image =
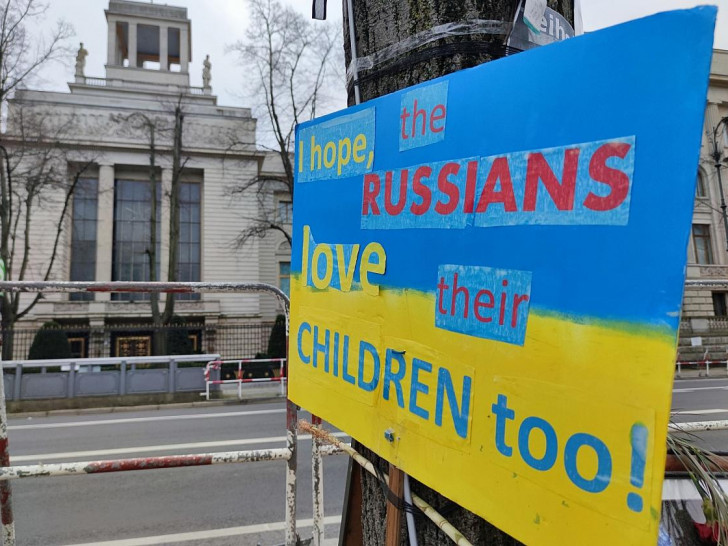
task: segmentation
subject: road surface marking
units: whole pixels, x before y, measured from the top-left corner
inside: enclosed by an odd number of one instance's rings
[[[124,455],[144,453],[159,451],[168,451],[239,446],[270,443],[286,443],[286,436],[268,437],[204,442],[145,446],[99,450],[28,455],[11,455],[11,464],[30,461],[37,462],[55,459],[74,459],[90,457],[106,457],[112,455]],[[349,437],[344,432],[335,432],[331,434],[336,437]],[[298,440],[311,440],[311,435],[299,435]]]
[[[704,415],[711,414],[728,413],[728,409],[707,409],[699,410],[690,410],[674,411],[670,413],[673,415]]]
[[[183,415],[161,416],[134,418],[106,419],[102,420],[70,422],[68,423],[54,423],[23,425],[9,425],[7,429],[14,430],[26,430],[47,429],[71,427],[77,427],[109,425],[159,421],[184,420],[189,419],[201,419],[263,415],[268,414],[285,413],[286,409],[269,409],[267,410],[259,410],[239,412],[225,412],[198,414]]]
[[[677,389],[673,389],[673,393],[685,393],[702,391],[709,390],[728,390],[728,386],[723,386],[721,387],[707,387],[697,388],[699,387],[691,388]]]
[[[149,546],[197,540],[207,540],[211,539],[281,531],[286,530],[286,521],[275,522],[201,531],[142,537],[101,542],[97,541],[66,546]],[[339,524],[341,520],[341,515],[324,517],[324,525],[330,525]],[[297,528],[313,527],[313,519],[297,520]]]

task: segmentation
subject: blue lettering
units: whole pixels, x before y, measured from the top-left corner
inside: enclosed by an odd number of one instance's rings
[[[380,367],[380,361],[379,356],[374,346],[362,340],[360,343],[359,362],[358,375],[358,386],[362,389],[369,392],[373,391],[377,386],[379,381]],[[372,356],[373,366],[373,378],[369,381],[365,381],[364,376],[365,352],[367,352]]]
[[[436,397],[436,409],[435,422],[437,426],[442,426],[442,422],[444,401],[444,396],[446,392],[450,410],[456,432],[461,438],[467,438],[471,392],[471,388],[472,378],[468,376],[463,376],[463,385],[461,406],[461,410],[458,409],[455,391],[450,371],[441,367],[438,371],[438,381]]]
[[[304,330],[311,333],[311,328],[310,323],[304,322],[300,325],[297,337],[297,345],[299,357],[301,361],[305,364],[310,364],[311,359],[311,355],[305,355],[303,351],[303,344],[302,339]]]
[[[324,340],[323,344],[319,343],[319,330],[318,326],[314,326],[313,333],[313,367],[318,367],[318,353],[324,353],[325,363],[326,368],[328,371],[329,351],[329,342],[330,332],[327,328],[325,331]]]
[[[505,443],[505,438],[506,420],[513,420],[515,416],[515,412],[511,409],[507,407],[507,396],[499,394],[496,403],[492,405],[492,411],[496,418],[496,428],[495,439],[496,447],[501,454],[507,457],[512,456],[512,448]]]
[[[386,352],[384,373],[383,378],[383,398],[388,401],[390,397],[390,384],[394,384],[398,405],[404,409],[404,399],[401,382],[406,372],[406,363],[403,354],[388,348]],[[398,362],[398,368],[395,374],[392,370],[392,363],[394,359]]]
[[[333,349],[333,375],[338,378],[339,351],[339,342],[340,336],[339,332],[334,332]],[[325,371],[328,372],[329,370],[328,366],[326,366]]]
[[[558,449],[558,443],[556,433],[552,426],[548,422],[543,419],[531,416],[525,419],[521,424],[519,431],[518,445],[521,456],[526,463],[533,468],[540,471],[546,471],[552,468],[556,461]],[[542,431],[545,437],[546,443],[546,447],[544,455],[539,459],[533,456],[530,449],[529,442],[530,434],[533,429],[538,429]]]
[[[608,448],[602,441],[592,435],[584,433],[577,433],[570,437],[565,446],[564,459],[565,469],[568,476],[573,483],[579,488],[592,493],[599,493],[605,490],[611,481],[612,469],[612,459]],[[578,452],[583,446],[587,446],[593,449],[597,456],[598,465],[596,475],[591,479],[584,478],[580,473],[577,466],[577,458]]]
[[[417,405],[417,397],[418,393],[427,394],[429,393],[429,387],[425,384],[419,381],[419,373],[422,369],[429,374],[432,370],[432,364],[426,361],[421,360],[417,358],[413,358],[412,363],[412,375],[410,392],[409,409],[411,412],[426,420],[429,419],[429,412]]]
[[[348,366],[349,362],[348,358],[349,336],[345,334],[344,338],[343,351],[342,363],[343,361],[342,370],[342,378],[351,384],[355,384],[356,381],[354,376],[348,372]]]

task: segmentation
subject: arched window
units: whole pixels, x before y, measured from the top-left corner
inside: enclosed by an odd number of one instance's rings
[[[705,183],[705,179],[699,170],[697,174],[696,185],[696,197],[703,198],[708,198],[707,188]]]

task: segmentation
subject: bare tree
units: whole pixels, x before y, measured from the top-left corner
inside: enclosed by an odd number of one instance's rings
[[[265,148],[274,152],[280,160],[283,175],[260,175],[233,188],[234,193],[246,195],[254,194],[258,202],[257,215],[248,219],[248,224],[238,237],[237,243],[240,247],[253,239],[265,237],[271,231],[281,232],[290,244],[291,238],[289,219],[280,217],[275,209],[273,195],[282,194],[292,202],[294,173],[292,158],[296,124],[313,118],[334,102],[337,94],[343,107],[344,80],[341,68],[344,62],[336,60],[343,52],[337,25],[311,21],[292,8],[274,0],[248,0],[250,22],[244,38],[229,48],[239,55],[242,65],[253,74],[250,83],[252,96],[260,100],[258,107],[265,126],[262,142]]]
[[[46,12],[48,5],[36,0],[5,0],[0,3],[0,102],[4,105],[6,101],[18,87],[29,82],[41,67],[51,61],[66,59],[71,53],[67,41],[73,34],[73,27],[60,20],[55,29],[46,37],[31,32]]]
[[[172,282],[179,280],[180,202],[180,182],[188,158],[183,158],[183,127],[185,115],[181,95],[171,109],[172,115],[162,113],[153,117],[139,111],[125,116],[113,116],[112,121],[126,123],[134,130],[143,134],[147,140],[149,148],[150,214],[149,244],[146,250],[149,266],[149,281],[154,282],[159,280],[157,275],[158,245],[157,227],[159,223],[158,164],[157,159],[160,154],[171,155],[172,177],[168,197],[170,214],[167,281]],[[170,325],[174,316],[175,294],[168,294],[165,300],[164,308],[160,310],[159,293],[151,293],[150,298],[152,321],[155,327],[154,349],[159,354],[166,354],[166,334],[158,327]]]
[[[19,109],[7,123],[17,129],[13,135],[4,135],[0,142],[3,166],[0,170],[0,259],[5,263],[7,280],[23,280],[28,273],[31,242],[30,235],[31,211],[42,206],[46,192],[63,190],[64,202],[52,254],[42,278],[49,278],[56,257],[63,224],[73,190],[80,174],[67,173],[66,165],[61,158],[67,154],[58,143],[59,136],[69,129],[70,120],[54,124],[46,114],[31,114]],[[7,111],[7,102],[16,90],[31,81],[41,67],[49,62],[66,58],[71,53],[66,41],[73,33],[70,26],[60,21],[48,36],[31,35],[33,28],[44,15],[48,6],[36,0],[4,0],[0,5],[0,110]],[[35,297],[26,308],[21,309],[19,296],[5,294],[0,299],[1,326],[4,331],[8,330],[38,302]],[[8,338],[3,345],[3,355],[12,354],[12,340]]]
[[[63,235],[74,192],[79,181],[94,161],[93,153],[80,155],[62,143],[76,130],[76,118],[52,116],[46,109],[15,104],[10,110],[8,121],[9,130],[0,146],[2,161],[0,180],[3,189],[2,234],[0,240],[7,278],[13,280],[50,280],[62,246]],[[22,306],[20,293],[5,293],[0,300],[2,304],[3,358],[11,358],[13,347],[11,332],[16,322],[26,316],[41,298],[40,293]],[[49,254],[45,255],[42,264],[34,266],[31,254],[34,245],[49,242],[48,233],[33,232],[32,225],[34,218],[56,213],[55,221],[43,223],[54,226],[50,241]]]

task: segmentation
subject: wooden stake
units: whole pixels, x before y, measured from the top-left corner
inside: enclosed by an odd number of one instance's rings
[[[386,521],[386,537],[385,546],[399,546],[400,542],[401,518],[402,512],[399,507],[394,505],[388,500],[387,504]],[[389,469],[389,488],[396,497],[401,500],[403,496],[404,484],[404,475],[403,471],[390,464]]]
[[[344,503],[344,507],[340,529],[340,546],[363,546],[362,508],[361,466],[350,457],[346,489]],[[353,439],[352,443],[357,442]]]

